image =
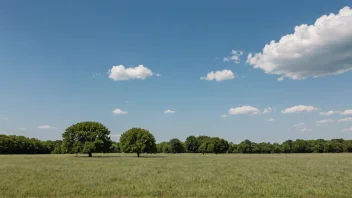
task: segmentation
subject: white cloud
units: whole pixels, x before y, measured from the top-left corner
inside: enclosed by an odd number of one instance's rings
[[[338,111],[333,111],[332,110],[325,112],[321,112],[320,115],[330,116],[331,115],[341,113]]]
[[[115,109],[115,111],[114,109],[112,113],[118,115],[128,114],[128,111],[124,111],[120,109]]]
[[[156,72],[156,76],[159,77],[162,75],[158,73],[157,74]]]
[[[352,109],[348,109],[350,110],[346,110],[342,112],[341,111],[341,115],[352,115]]]
[[[171,114],[176,113],[176,111],[170,110],[165,110],[164,113],[167,114]]]
[[[352,117],[348,117],[348,118],[339,119],[338,122],[352,122]]]
[[[27,130],[27,128],[19,128],[19,130]]]
[[[340,10],[338,14],[334,14],[324,15],[317,19],[313,25],[303,24],[295,27],[294,33],[282,37],[278,42],[272,41],[264,47],[262,52],[248,55],[247,61],[252,67],[261,69],[266,73],[280,76],[278,80],[282,80],[285,78],[296,80],[300,80],[310,77],[317,77],[344,73],[352,69],[352,10],[347,6]]]
[[[301,132],[308,132],[312,131],[312,129],[306,128],[301,128],[301,130],[300,128]]]
[[[267,120],[267,121],[271,122],[276,120],[273,118],[271,118]]]
[[[0,120],[8,120],[8,118],[6,117],[0,117]]]
[[[312,106],[298,105],[299,106],[295,106],[288,108],[284,109],[286,110],[281,111],[282,114],[295,113],[306,112],[310,112],[318,110],[318,108]]]
[[[293,127],[298,128],[300,128],[304,126],[306,124],[303,122],[295,124],[294,123]]]
[[[272,110],[272,108],[270,107],[266,108],[264,108],[263,114],[266,114],[271,112]]]
[[[151,70],[146,67],[145,67],[142,65],[140,65],[136,67],[125,68],[123,65],[118,65],[120,66],[113,66],[108,72],[109,78],[113,79],[115,81],[127,80],[136,79],[141,79],[143,80],[148,77],[153,76],[153,74]]]
[[[351,127],[343,129],[342,132],[352,132],[352,125]]]
[[[229,116],[226,114],[224,114],[219,117],[223,118],[227,118]]]
[[[48,125],[41,125],[37,127],[40,129],[54,129],[57,128],[49,125]]]
[[[200,78],[202,80],[214,80],[218,81],[229,80],[236,78],[235,77],[234,73],[230,70],[225,69],[221,71],[219,71],[213,72],[213,71],[209,73],[205,76]]]
[[[233,62],[238,64],[239,62],[240,64],[240,59],[243,54],[243,51],[237,50],[239,51],[233,50],[231,52],[231,56],[227,57],[224,57],[223,60],[227,62],[229,61],[233,61]]]
[[[244,114],[253,115],[257,115],[261,113],[259,109],[251,106],[241,106],[243,107],[231,108],[229,109],[228,114],[231,115],[239,115]]]
[[[329,119],[324,119],[326,120],[322,120],[316,121],[316,125],[322,125],[330,123],[335,122],[335,120]]]

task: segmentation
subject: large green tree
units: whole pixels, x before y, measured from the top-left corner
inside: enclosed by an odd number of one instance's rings
[[[169,143],[170,144],[171,152],[172,153],[184,153],[185,149],[183,144],[179,139],[173,138],[175,139],[171,139]]]
[[[92,122],[81,122],[68,127],[62,135],[63,139],[63,143],[62,145],[66,151],[66,152],[71,153],[87,153],[90,158],[93,152],[105,152],[109,151],[111,145],[111,141],[109,136],[110,132],[104,125],[98,122]]]
[[[138,128],[132,128],[127,131],[121,135],[120,140],[120,147],[123,153],[137,153],[137,157],[140,157],[141,152],[142,153],[156,153],[157,151],[155,140],[154,136],[147,130],[146,129]]]
[[[186,138],[185,145],[187,152],[194,153],[196,153],[197,152],[200,145],[196,137],[194,136],[190,136]]]

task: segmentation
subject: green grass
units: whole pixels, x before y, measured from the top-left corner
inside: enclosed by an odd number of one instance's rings
[[[352,197],[352,154],[289,154],[247,155],[238,154],[218,155],[185,154],[179,155],[144,155],[140,158],[136,158],[135,155],[115,154],[109,154],[104,157],[76,157],[72,155],[6,155],[0,156],[0,197],[93,197],[97,196],[114,197]]]

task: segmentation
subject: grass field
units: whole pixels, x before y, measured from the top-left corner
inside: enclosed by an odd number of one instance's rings
[[[140,158],[136,158],[135,155],[111,154],[100,157],[101,153],[92,158],[84,157],[76,157],[72,155],[6,155],[0,156],[0,197],[91,197],[95,196],[116,197],[352,197],[352,154],[289,154],[247,155],[238,154],[218,155],[184,154],[178,155],[144,155]]]

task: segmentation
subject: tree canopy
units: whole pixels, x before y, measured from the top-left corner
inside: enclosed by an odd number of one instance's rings
[[[63,139],[63,147],[67,153],[87,153],[90,158],[93,152],[108,152],[112,143],[110,139],[110,131],[102,124],[98,122],[81,122],[68,127],[62,135]]]
[[[138,158],[139,157],[141,153],[156,153],[157,151],[156,142],[154,137],[148,130],[140,128],[132,128],[127,131],[120,136],[120,149],[125,153],[136,153]]]

